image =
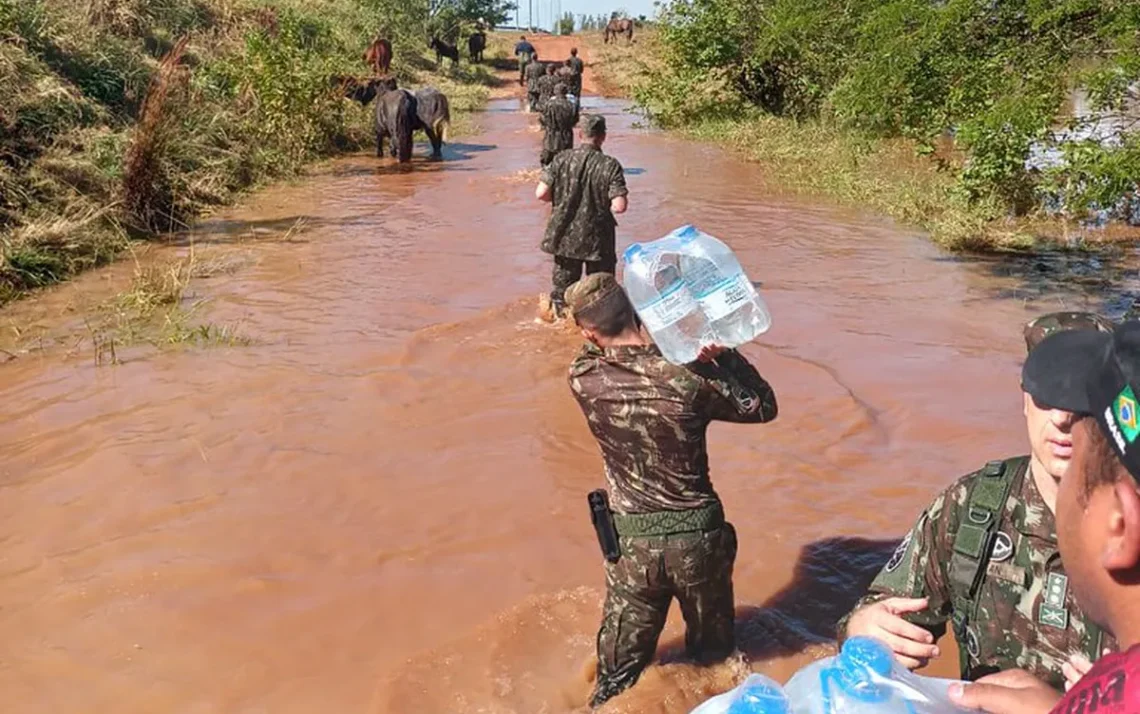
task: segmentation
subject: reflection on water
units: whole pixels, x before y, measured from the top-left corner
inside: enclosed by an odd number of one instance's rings
[[[241,325],[257,343],[244,349],[161,353],[108,370],[65,356],[15,360],[2,368],[0,578],[5,604],[0,611],[0,681],[8,711],[208,712],[568,712],[581,708],[588,693],[603,574],[583,495],[603,481],[598,451],[567,389],[565,370],[580,341],[571,329],[534,323],[535,296],[548,287],[550,260],[537,250],[548,208],[533,201],[533,183],[540,138],[514,100],[492,103],[477,141],[449,145],[445,162],[414,161],[409,171],[370,156],[346,157],[305,183],[277,187],[200,226],[191,239],[219,250],[260,235],[254,266],[194,288],[210,298],[209,319]],[[738,632],[754,668],[782,678],[829,648],[834,625],[934,491],[989,459],[1025,450],[1018,383],[1024,321],[1056,304],[1116,308],[1135,291],[1132,256],[948,260],[921,237],[875,217],[763,193],[763,169],[711,148],[636,129],[620,102],[591,100],[611,121],[607,150],[630,168],[631,211],[621,218],[618,249],[694,222],[731,244],[773,311],[774,328],[746,351],[780,394],[781,416],[770,426],[715,425],[709,437],[714,480],[741,540],[737,568]],[[703,670],[678,660],[679,618],[674,615],[662,641],[663,661],[609,711],[679,713],[744,676],[741,663]],[[957,667],[951,652],[933,670],[946,675]]]

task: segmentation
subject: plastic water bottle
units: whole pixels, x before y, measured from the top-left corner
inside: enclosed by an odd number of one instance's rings
[[[769,329],[771,322],[769,311],[732,252],[724,243],[690,225],[686,225],[655,241],[630,246],[624,254],[625,276],[624,285],[642,321],[666,358],[677,365],[695,360],[702,346],[714,343],[733,348],[748,342]]]
[[[685,364],[696,360],[702,346],[713,341],[714,335],[699,305],[683,279],[677,255],[657,250],[648,250],[638,243],[629,247],[624,254],[624,287],[639,316],[665,358],[675,364]]]
[[[897,663],[888,647],[877,639],[859,636],[848,639],[837,656],[818,661],[802,669],[788,682],[786,689],[794,714],[962,714],[969,711],[952,704],[948,697],[949,680],[924,677],[913,674]]]
[[[763,675],[751,674],[742,684],[730,691],[710,699],[693,710],[690,714],[790,714],[788,698],[778,683]]]

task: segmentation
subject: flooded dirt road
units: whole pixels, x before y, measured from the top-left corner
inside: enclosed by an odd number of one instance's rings
[[[566,385],[565,371],[579,340],[569,331],[534,322],[536,296],[548,286],[550,262],[537,248],[548,209],[532,196],[540,136],[515,99],[489,105],[479,135],[446,146],[444,163],[415,162],[410,172],[367,155],[339,160],[303,184],[274,188],[200,227],[195,240],[246,251],[242,236],[304,224],[288,241],[258,243],[251,267],[194,284],[210,321],[239,325],[253,346],[150,353],[98,368],[88,357],[27,357],[0,367],[0,545],[0,684],[7,712],[518,713],[569,712],[584,703],[603,580],[584,495],[602,482],[600,457]],[[1048,285],[1001,264],[950,261],[920,236],[874,217],[780,197],[765,189],[763,169],[714,149],[638,129],[620,101],[586,98],[611,124],[608,150],[626,166],[632,206],[619,227],[619,249],[692,221],[731,244],[773,308],[774,329],[746,351],[780,395],[781,417],[769,426],[716,425],[711,431],[713,478],[741,539],[736,584],[741,641],[760,669],[782,678],[825,649],[830,626],[935,490],[986,460],[1025,449],[1018,383],[1022,322],[1047,308],[1102,304],[1103,286]],[[729,687],[734,672],[667,664],[609,707],[617,712],[686,712],[705,692]],[[666,660],[676,660],[679,630],[675,611],[662,645]],[[953,671],[952,651],[934,671]]]

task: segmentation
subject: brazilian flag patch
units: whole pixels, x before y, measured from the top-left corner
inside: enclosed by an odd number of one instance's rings
[[[1135,395],[1130,386],[1126,386],[1115,399],[1113,406],[1113,412],[1117,425],[1129,444],[1135,442],[1140,433],[1140,417],[1137,413],[1138,403]]]

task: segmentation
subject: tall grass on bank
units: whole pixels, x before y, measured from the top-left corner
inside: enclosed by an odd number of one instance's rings
[[[0,183],[0,304],[114,258],[130,241],[187,225],[193,218],[263,182],[296,173],[314,159],[367,146],[371,141],[371,112],[341,97],[335,77],[366,75],[362,51],[383,26],[394,44],[393,74],[407,87],[433,83],[451,95],[456,122],[462,129],[462,114],[482,104],[494,79],[488,71],[467,66],[440,71],[427,59],[421,6],[387,0],[0,0]]]
[[[642,32],[636,45],[590,43],[596,70],[604,84],[634,98],[662,127],[695,139],[716,142],[764,166],[772,188],[826,196],[841,202],[879,212],[927,231],[938,245],[953,251],[1028,250],[1043,241],[1063,245],[1072,227],[1063,217],[1016,217],[994,196],[972,197],[960,188],[959,176],[966,158],[945,141],[931,153],[921,151],[917,140],[883,137],[823,119],[794,119],[765,112],[744,101],[727,72],[701,71],[682,78],[662,59],[659,37],[651,30]],[[653,111],[668,106],[668,112]]]

